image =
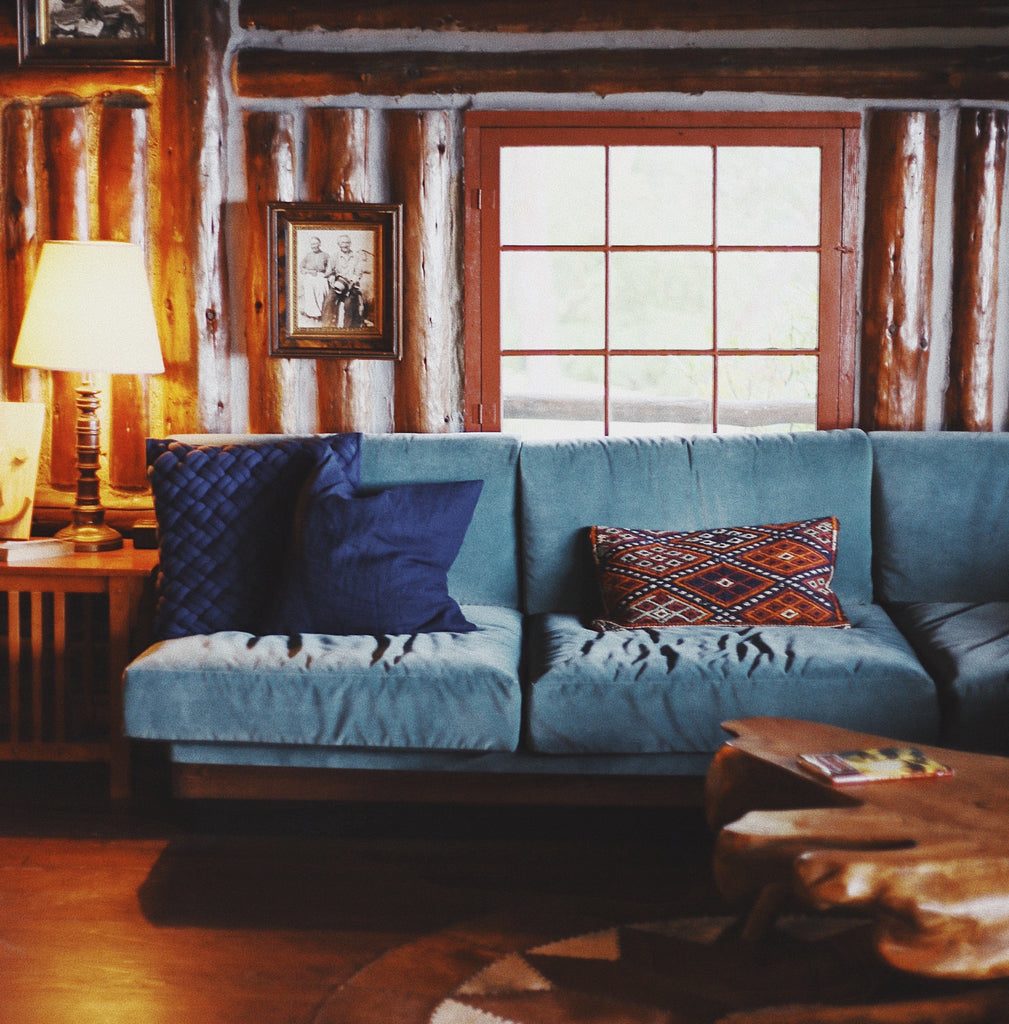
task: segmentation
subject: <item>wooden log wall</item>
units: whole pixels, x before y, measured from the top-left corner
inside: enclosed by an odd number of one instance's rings
[[[863,292],[861,425],[868,429],[925,429],[929,361],[933,342],[933,243],[937,181],[938,116],[934,112],[878,111],[871,114],[866,192],[866,227],[863,248]],[[964,108],[957,119],[952,248],[948,255],[952,281],[952,324],[943,424],[946,429],[988,431],[1002,428],[1007,410],[994,411],[999,259],[1009,111]]]
[[[64,489],[63,503],[71,504],[76,481],[76,374],[13,369],[10,361],[41,246],[46,238],[84,240],[98,237],[133,240],[149,252],[152,244],[147,212],[147,199],[151,185],[147,155],[150,111],[148,98],[132,91],[112,91],[102,96],[55,93],[31,101],[10,103],[3,110],[4,195],[6,262],[3,284],[5,315],[3,319],[3,398],[10,400],[43,400],[51,411],[43,452],[43,489]],[[128,379],[122,387],[104,388],[103,418],[108,422],[112,408],[119,408],[118,429],[107,430],[111,484],[123,490],[144,489],[143,441],[150,427],[147,383]]]
[[[396,429],[404,431],[439,432],[462,430],[463,418],[462,340],[463,336],[462,271],[462,114],[456,111],[395,112],[390,115],[393,194],[405,207],[404,248],[408,257],[404,265],[404,335],[411,340],[398,367],[396,382]]]
[[[1005,179],[1006,139],[1009,128],[1009,111],[966,109],[960,112],[957,139],[957,160],[954,203],[954,245],[952,322],[949,386],[946,397],[946,425],[951,429],[991,431],[993,427],[994,360],[997,335],[997,315],[1001,212]]]
[[[314,107],[306,113],[306,160],[303,195],[305,201],[330,203],[351,202],[389,203],[387,172],[379,155],[384,149],[388,129],[381,111],[358,108],[350,109]],[[395,365],[387,360],[340,359],[318,361],[318,422],[321,430],[336,431],[359,430],[381,433],[394,431]]]
[[[158,218],[155,304],[161,318],[161,338],[165,359],[163,422],[165,433],[193,431],[226,432],[235,424],[234,396],[247,381],[232,379],[232,321],[229,299],[225,213],[228,194],[228,164],[225,141],[228,133],[228,106],[225,96],[225,53],[230,34],[230,4],[225,0],[185,0],[175,4],[177,69],[160,76],[162,130],[157,137],[163,170],[152,214]]]
[[[101,412],[108,431],[105,503],[126,514],[145,505],[143,437],[168,432],[460,430],[464,421],[462,282],[463,105],[438,103],[439,93],[524,92],[604,94],[738,90],[856,98],[867,114],[859,421],[866,426],[913,430],[925,425],[928,371],[936,327],[931,321],[933,281],[955,274],[949,386],[940,403],[950,429],[1001,429],[1009,411],[990,405],[997,388],[992,372],[1009,331],[996,317],[1009,91],[1009,56],[998,45],[812,50],[807,48],[559,49],[479,53],[461,48],[354,53],[341,46],[278,50],[278,33],[452,29],[452,33],[656,30],[1006,27],[1009,16],[990,7],[945,0],[879,5],[824,0],[814,17],[797,0],[772,0],[758,9],[742,0],[606,3],[428,2],[408,4],[387,0],[351,9],[322,0],[284,7],[269,0],[175,0],[176,68],[71,71],[18,68],[13,0],[0,0],[0,174],[6,253],[0,275],[0,399],[44,399],[53,412],[45,443],[40,502],[51,507],[70,505],[75,478],[73,377],[12,369],[9,361],[41,244],[45,238],[129,238],[147,251],[166,364],[164,376],[110,381]],[[399,362],[359,359],[279,360],[268,354],[269,279],[266,204],[272,200],[402,203],[404,210],[404,356]],[[990,103],[960,113],[955,183],[937,179],[937,101],[962,95]],[[946,188],[956,196],[952,248],[932,255],[936,196]],[[874,109],[865,96],[904,100],[903,109]],[[349,95],[378,97],[378,103],[353,106]],[[411,110],[401,95],[426,97]]]
[[[150,237],[147,197],[148,169],[148,101],[130,94],[126,94],[101,107],[98,137],[98,178],[101,194],[98,210],[98,238],[130,242],[146,246]],[[109,416],[116,426],[109,446],[108,477],[112,487],[140,489],[146,486],[145,438],[151,433],[148,380],[145,376],[113,375],[110,384]]]
[[[0,265],[4,298],[0,351],[4,357],[0,362],[0,381],[3,385],[3,398],[14,401],[26,400],[22,373],[10,367],[10,359],[27,301],[27,284],[34,276],[38,253],[40,232],[39,171],[36,159],[34,112],[27,104],[13,103],[4,108],[2,126],[3,166],[6,170],[4,205],[4,249],[6,258]]]
[[[74,96],[56,96],[44,102],[40,109],[44,154],[49,237],[60,239],[85,240],[90,237],[87,112],[84,104]],[[52,418],[51,481],[54,485],[70,488],[76,483],[76,387],[80,380],[76,374],[56,372],[51,375],[51,414]]]
[[[262,433],[288,433],[309,432],[314,425],[314,401],[306,402],[304,392],[314,393],[314,369],[307,361],[270,359],[268,346],[269,272],[266,214],[266,204],[272,200],[291,201],[295,200],[295,147],[293,115],[258,112],[246,116],[244,125],[246,164],[247,197],[241,223],[242,252],[246,254],[243,283],[238,293],[245,312],[243,338],[249,373],[249,424],[252,431]],[[306,422],[307,414],[312,416],[311,423]]]
[[[303,432],[332,429],[444,432],[462,430],[461,115],[454,112],[350,112],[320,108],[305,118],[306,145],[298,147],[294,117],[256,110],[243,118],[247,200],[234,225],[233,250],[245,254],[239,290],[244,308],[244,351],[249,367],[249,429],[258,432]],[[402,359],[386,366],[363,360],[272,359],[269,355],[267,320],[269,277],[266,210],[268,202],[373,193],[363,169],[378,158],[371,149],[381,143],[374,121],[388,120],[387,162],[380,177],[388,183],[388,201],[404,205],[404,303],[402,333],[408,339]],[[355,163],[346,161],[349,145],[364,146]],[[299,150],[314,154],[303,169],[297,166]]]
[[[862,380],[861,424],[867,429],[921,430],[926,426],[927,373],[932,336],[933,241],[937,172],[939,120],[935,113],[878,110],[871,115],[866,190],[866,231],[864,249]]]
[[[240,0],[239,19],[242,27],[279,30],[411,29],[518,33],[584,30],[606,31],[671,29],[693,31],[725,29],[880,28],[923,26],[1005,26],[1006,11],[997,5],[959,0],[888,0],[882,3],[865,0],[803,0],[764,0],[758,5],[749,0],[661,0],[626,0],[616,5],[610,0],[541,0],[534,4],[502,0],[372,0],[365,4],[335,4],[330,0],[301,0],[296,4],[278,4],[276,0]]]
[[[102,382],[103,499],[113,520],[130,520],[149,506],[144,447],[145,437],[170,431],[231,429],[230,341],[224,283],[225,267],[221,226],[227,185],[222,60],[230,24],[228,1],[177,5],[184,75],[167,69],[91,71],[3,70],[0,188],[4,210],[6,258],[0,280],[0,400],[43,400],[50,410],[41,462],[35,521],[65,521],[76,486],[76,375],[17,369],[9,364],[39,253],[46,238],[131,240],[145,249],[168,373],[158,378],[113,376]],[[0,9],[0,65],[10,62],[6,14]]]

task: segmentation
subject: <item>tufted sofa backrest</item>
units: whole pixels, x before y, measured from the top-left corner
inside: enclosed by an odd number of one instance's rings
[[[585,614],[598,599],[584,531],[592,525],[668,530],[693,530],[722,526],[747,526],[789,522],[834,515],[840,524],[834,588],[842,602],[868,603],[872,600],[870,519],[871,451],[866,433],[854,430],[789,434],[640,439],[611,438],[524,443],[520,458],[520,499],[526,612],[555,610]]]
[[[1009,601],[1009,433],[933,432],[874,432],[870,434],[874,460],[873,499],[874,570],[877,598],[882,602],[976,602]]]
[[[395,484],[480,479],[485,483],[461,550],[448,576],[451,595],[462,604],[485,604],[519,608],[518,548],[516,495],[519,443],[516,438],[501,434],[366,434],[361,438],[361,490],[378,490]],[[219,445],[249,443],[272,439],[280,435],[236,434],[174,434],[173,438],[190,444]]]

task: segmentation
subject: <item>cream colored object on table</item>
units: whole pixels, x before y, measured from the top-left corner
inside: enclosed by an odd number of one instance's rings
[[[0,402],[0,539],[24,539],[30,536],[33,506],[46,407],[40,403],[26,403]]]

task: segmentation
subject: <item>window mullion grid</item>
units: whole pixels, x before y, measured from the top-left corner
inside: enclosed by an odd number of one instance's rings
[[[723,349],[721,343],[722,322],[719,299],[719,268],[722,255],[739,248],[760,251],[776,250],[779,246],[720,246],[718,231],[719,212],[718,185],[721,145],[737,144],[734,138],[731,142],[717,141],[711,146],[712,201],[710,246],[617,246],[615,250],[612,243],[611,148],[603,145],[605,182],[604,237],[601,249],[604,260],[604,323],[602,327],[602,350],[562,350],[552,354],[569,356],[594,354],[603,358],[604,434],[610,434],[614,412],[611,393],[614,350],[612,346],[613,254],[617,251],[657,250],[670,251],[692,249],[711,252],[712,335],[710,348],[688,351],[678,346],[674,349],[619,349],[620,356],[707,355],[712,360],[711,427],[716,434],[720,427],[720,391],[733,376],[722,374],[721,358],[723,354],[734,361],[737,356],[752,356],[812,355],[819,361],[822,340],[818,329],[816,346],[812,352],[804,350],[800,353],[779,350]],[[509,351],[510,356],[547,354],[543,349]],[[571,250],[590,251],[598,247],[574,245]],[[570,247],[549,245],[542,248],[563,250]],[[811,247],[819,252],[823,243],[822,237],[819,245]],[[534,246],[515,248],[536,249],[541,247]],[[500,251],[506,251],[511,246],[502,246]],[[782,246],[786,249],[807,247]]]
[[[712,275],[712,397],[711,421],[713,434],[718,432],[719,389],[719,371],[720,367],[719,346],[718,263],[719,256],[717,227],[718,219],[718,146],[712,146],[712,223],[711,227],[712,249],[711,271]]]
[[[604,163],[604,335],[603,373],[604,407],[604,436],[610,436],[611,413],[610,371],[611,367],[610,334],[611,315],[610,304],[611,255],[610,242],[610,165],[611,147],[606,145]]]

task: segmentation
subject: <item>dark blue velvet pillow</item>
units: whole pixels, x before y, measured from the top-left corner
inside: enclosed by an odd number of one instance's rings
[[[147,441],[148,474],[153,494],[159,534],[158,600],[154,628],[155,640],[235,629],[260,634],[263,617],[276,588],[292,526],[297,495],[324,456],[330,467],[329,477],[333,491],[351,495],[359,482],[360,433],[318,437],[287,437],[233,445],[196,445],[168,440]]]
[[[447,574],[460,549],[484,483],[479,481],[404,484],[375,493],[346,497],[332,471],[332,459],[327,455],[305,489],[296,519],[293,544],[265,633],[326,633],[340,635],[375,635],[449,631],[465,633],[474,629],[448,591]]]

